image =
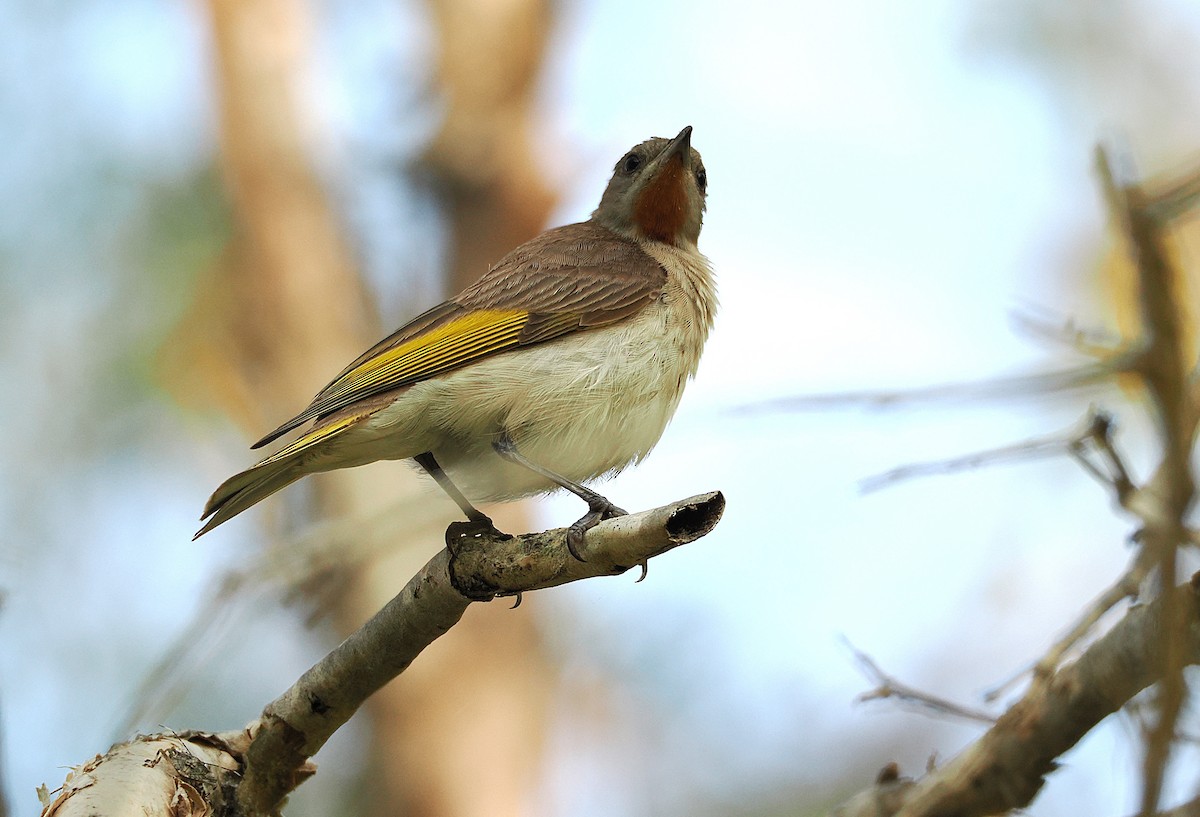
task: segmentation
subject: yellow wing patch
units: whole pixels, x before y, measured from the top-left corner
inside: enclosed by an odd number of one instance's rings
[[[331,413],[361,399],[426,379],[492,353],[515,347],[521,340],[521,332],[531,319],[529,313],[522,310],[476,310],[460,316],[368,359],[346,372],[326,388],[305,411],[280,428],[277,432],[296,427],[310,419]]]
[[[354,416],[350,416],[309,431],[277,452],[256,463],[255,468],[277,462],[302,451],[314,444],[337,434],[356,422],[359,418]]]
[[[376,387],[381,385],[388,389],[420,380],[455,367],[475,358],[515,345],[530,315],[523,311],[481,310],[469,313],[386,351],[366,361],[334,382],[322,397],[334,399],[345,395],[377,392]]]

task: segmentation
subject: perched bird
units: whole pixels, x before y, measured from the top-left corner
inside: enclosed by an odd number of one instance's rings
[[[221,484],[206,504],[198,537],[307,474],[361,465],[381,459],[413,459],[436,480],[480,531],[499,533],[471,501],[504,501],[563,488],[587,502],[589,512],[569,528],[568,545],[577,558],[587,529],[624,511],[581,483],[619,471],[644,457],[656,444],[677,407],[686,381],[695,374],[717,305],[712,269],[697,247],[706,197],[706,171],[691,143],[690,125],[672,139],[652,138],[634,147],[618,161],[599,205],[589,220],[552,229],[515,249],[465,291],[421,315],[364,353],[315,396],[308,407],[254,444],[256,449],[313,420],[313,427],[285,447]]]

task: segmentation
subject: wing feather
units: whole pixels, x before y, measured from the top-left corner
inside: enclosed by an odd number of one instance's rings
[[[550,340],[572,332],[608,325],[632,316],[660,295],[667,272],[636,243],[589,222],[553,229],[513,251],[459,296],[427,311],[368,350],[327,385],[303,411],[255,444],[255,449],[312,419],[319,419],[365,399],[435,376],[497,353]],[[310,433],[283,451],[307,440]]]

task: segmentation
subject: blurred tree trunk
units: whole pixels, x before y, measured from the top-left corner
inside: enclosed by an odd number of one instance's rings
[[[375,751],[369,814],[392,817],[402,804],[406,813],[428,816],[486,814],[502,817],[526,813],[541,765],[548,702],[554,679],[530,607],[513,613],[473,604],[452,637],[434,644],[398,683],[386,687],[372,699]],[[434,90],[445,106],[445,118],[419,169],[428,175],[449,221],[447,293],[451,295],[475,280],[506,253],[543,229],[555,200],[534,162],[534,97],[551,21],[549,3],[537,0],[429,0],[439,48]],[[360,595],[353,620],[360,620],[389,598],[405,570],[391,573],[392,581]],[[502,529],[523,530],[527,523],[518,507],[487,509]]]
[[[203,285],[181,331],[190,397],[226,411],[254,437],[301,409],[318,389],[379,335],[367,290],[356,271],[312,166],[304,80],[313,34],[310,6],[301,0],[208,0],[213,32],[222,165],[234,212],[236,238],[221,268]],[[438,642],[398,681],[376,695],[370,708],[372,743],[366,810],[379,815],[519,814],[525,810],[540,769],[546,707],[554,677],[529,608],[513,613],[476,604],[450,638]],[[436,81],[447,106],[446,124],[427,154],[426,165],[450,221],[451,288],[456,289],[544,225],[554,198],[534,167],[532,143],[534,85],[544,54],[550,16],[544,2],[431,2],[441,48]],[[272,521],[302,496],[307,517],[359,518],[423,487],[401,470],[385,464],[308,478],[288,496],[273,498]],[[333,616],[343,633],[353,630],[393,595],[439,542],[425,541],[387,556],[351,576],[336,577]],[[501,527],[523,525],[510,507],[495,514]],[[431,513],[452,519],[453,506],[433,500]],[[400,541],[415,524],[388,533]],[[414,313],[430,304],[410,304]]]
[[[427,0],[438,30],[440,50],[436,82],[441,96],[447,104],[445,121],[424,158],[453,229],[448,281],[455,292],[469,284],[506,253],[543,230],[556,198],[541,177],[537,161],[536,83],[541,71],[554,10],[548,0]]]

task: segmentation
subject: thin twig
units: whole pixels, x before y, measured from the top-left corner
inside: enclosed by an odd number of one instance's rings
[[[988,691],[984,699],[990,702],[1004,694],[1028,672],[1032,672],[1035,683],[1046,681],[1058,668],[1064,656],[1077,644],[1088,635],[1103,616],[1124,600],[1134,598],[1155,565],[1154,559],[1147,558],[1146,549],[1139,549],[1128,567],[1117,580],[1088,606],[1072,626],[1036,663]],[[1128,469],[1116,448],[1112,436],[1113,423],[1110,416],[1103,412],[1093,411],[1085,431],[1072,440],[1069,450],[1078,463],[1101,483],[1111,489],[1117,502],[1124,506],[1135,487]],[[1102,454],[1102,464],[1094,463],[1087,454],[1094,449]]]
[[[1099,361],[1109,361],[1128,352],[1128,341],[1102,328],[1077,326],[1071,317],[1064,317],[1035,305],[1024,305],[1010,314],[1014,328],[1035,339],[1056,343]],[[1126,357],[1117,361],[1116,365],[1128,364],[1131,360]]]
[[[735,412],[739,414],[753,414],[775,412],[827,410],[855,406],[870,409],[885,409],[907,404],[961,399],[982,400],[1041,395],[1083,388],[1103,383],[1114,375],[1128,371],[1133,357],[1121,351],[1105,360],[1054,372],[998,378],[972,382],[944,384],[924,388],[890,391],[868,390],[778,398],[740,407]]]
[[[1180,608],[1188,613],[1182,639],[1188,664],[1200,662],[1200,576],[1191,582],[1172,589],[1153,602],[1133,608],[1113,628],[1086,649],[1077,661],[1059,669],[1047,683],[1031,686],[1020,700],[1007,710],[986,733],[960,755],[900,789],[888,787],[889,807],[881,810],[872,794],[878,786],[865,790],[832,812],[840,817],[924,817],[953,814],[962,817],[981,817],[1026,807],[1045,783],[1045,776],[1057,768],[1057,759],[1101,721],[1163,676],[1164,631],[1180,623],[1169,611]]]
[[[1151,182],[1144,185],[1147,197],[1144,207],[1146,214],[1158,223],[1163,224],[1178,218],[1200,205],[1200,165],[1187,173],[1179,175],[1174,174],[1168,182]]]
[[[868,692],[860,694],[856,700],[862,702],[870,700],[893,699],[912,704],[937,713],[989,725],[995,722],[995,717],[989,713],[959,704],[944,698],[916,689],[901,682],[884,671],[869,655],[855,647],[849,640],[843,638],[843,642],[852,653],[863,673],[876,687]]]
[[[1154,565],[1152,560],[1145,558],[1145,551],[1139,549],[1127,570],[1117,580],[1089,605],[1068,632],[1056,642],[1036,663],[1033,669],[1034,680],[1048,681],[1054,674],[1066,653],[1088,635],[1103,616],[1123,601],[1135,598],[1143,582]]]
[[[1005,695],[1026,676],[1032,676],[1034,684],[1044,684],[1049,682],[1069,651],[1079,644],[1105,615],[1123,601],[1136,598],[1142,584],[1155,565],[1153,560],[1146,558],[1146,551],[1139,549],[1135,554],[1129,566],[1116,581],[1087,606],[1068,631],[1061,637],[1036,661],[990,689],[984,694],[984,700],[990,703]]]
[[[1098,415],[1092,411],[1081,430],[1078,424],[1070,432],[1037,438],[956,458],[903,465],[861,480],[859,486],[861,493],[868,493],[888,487],[905,480],[928,476],[949,474],[999,463],[1021,461],[1070,453],[1092,436]]]
[[[1115,499],[1123,508],[1127,505],[1130,496],[1136,487],[1123,458],[1117,450],[1113,436],[1114,423],[1109,415],[1096,412],[1093,416],[1093,423],[1089,433],[1072,452],[1080,463],[1113,490]],[[1086,456],[1087,452],[1084,443],[1090,443],[1101,453],[1106,467],[1102,470],[1095,466]]]

